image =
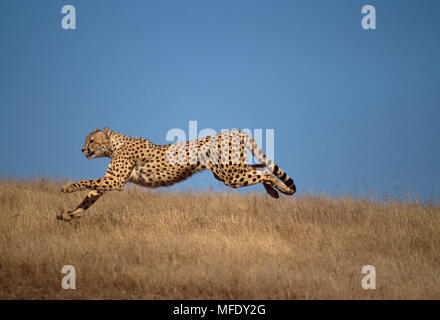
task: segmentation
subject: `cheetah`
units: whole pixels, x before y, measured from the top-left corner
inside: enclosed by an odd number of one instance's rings
[[[78,218],[106,192],[111,191],[123,191],[125,184],[129,182],[146,187],[153,188],[172,185],[188,178],[197,172],[204,170],[210,170],[216,179],[220,180],[228,187],[237,188],[262,183],[267,193],[274,198],[279,198],[279,191],[287,195],[292,195],[297,191],[293,180],[280,168],[266,156],[251,136],[241,130],[232,130],[190,141],[173,143],[165,145],[157,145],[144,138],[133,138],[111,130],[107,127],[101,130],[97,128],[86,137],[82,152],[88,159],[104,157],[109,157],[111,161],[105,174],[102,178],[81,181],[62,186],[60,191],[68,193],[87,189],[91,190],[84,199],[73,211],[61,212],[57,215],[57,219],[67,221]],[[252,165],[248,165],[246,149],[250,151],[260,163]]]

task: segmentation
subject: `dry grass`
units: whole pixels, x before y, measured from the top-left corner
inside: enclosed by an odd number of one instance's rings
[[[290,299],[440,299],[440,205],[425,205],[399,202],[381,203],[369,200],[305,196],[275,200],[267,196],[214,193],[197,193],[179,194],[132,188],[123,193],[110,193],[103,196],[81,220],[68,223],[54,219],[58,208],[73,209],[86,193],[61,194],[58,182],[43,180],[23,181],[2,179],[0,183],[0,299]],[[68,264],[75,266],[77,274],[77,290],[63,290],[60,285],[62,277],[61,267]],[[361,267],[368,264],[374,265],[377,273],[376,290],[363,290],[361,286]]]

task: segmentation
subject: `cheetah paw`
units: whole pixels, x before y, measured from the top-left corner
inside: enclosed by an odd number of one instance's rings
[[[70,221],[76,218],[76,216],[69,211],[65,212],[66,211],[62,211],[58,213],[56,217],[58,220],[65,221]]]
[[[67,185],[65,185],[61,187],[61,192],[66,193],[70,193],[74,191],[75,191],[75,187],[71,184]]]

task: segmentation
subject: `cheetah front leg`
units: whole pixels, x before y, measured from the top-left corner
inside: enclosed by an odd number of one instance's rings
[[[65,193],[69,193],[86,189],[89,189],[101,191],[123,191],[125,185],[130,175],[133,168],[133,164],[127,161],[123,156],[119,156],[112,161],[109,165],[106,173],[103,178],[89,180],[85,180],[62,186],[61,191]]]
[[[94,179],[92,180],[86,180],[62,186],[60,190],[64,193],[70,193],[83,190],[87,188],[91,189],[99,185],[101,179]]]
[[[69,221],[76,218],[80,218],[86,210],[96,202],[104,193],[103,191],[91,190],[88,194],[80,204],[72,211],[62,212],[57,215],[57,219],[65,221]]]
[[[90,180],[86,180],[75,182],[76,183],[67,184],[61,187],[61,192],[68,193],[79,191],[86,189],[89,189],[103,191],[120,191],[124,190],[125,181],[121,181],[120,179],[116,179],[111,177],[104,176],[103,178]]]
[[[61,213],[57,215],[57,219],[67,221],[72,219],[81,217],[86,210],[94,203],[95,203],[104,192],[109,191],[122,191],[133,168],[132,164],[122,156],[115,159],[110,163],[106,173],[103,178],[81,181],[63,186],[61,189],[62,192],[73,192],[83,190],[87,188],[92,189],[86,197],[75,210]]]
[[[89,180],[85,180],[66,185],[65,185],[60,188],[63,193],[70,193],[87,189],[97,190],[102,191],[123,191],[124,186],[126,181],[118,178],[115,178],[107,174],[102,178]]]

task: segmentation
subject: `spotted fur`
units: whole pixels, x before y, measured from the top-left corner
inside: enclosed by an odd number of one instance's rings
[[[279,197],[278,191],[288,195],[293,195],[296,191],[296,187],[292,179],[280,168],[267,157],[251,136],[240,130],[233,130],[187,142],[182,142],[165,145],[157,145],[146,139],[129,137],[104,127],[103,130],[96,129],[87,136],[82,152],[88,158],[108,157],[112,159],[104,176],[98,179],[86,180],[63,186],[61,192],[72,192],[87,189],[92,189],[86,197],[75,210],[61,213],[57,216],[61,220],[69,220],[80,217],[83,213],[107,191],[122,191],[126,183],[130,182],[143,186],[153,188],[172,185],[186,179],[195,173],[202,170],[210,170],[216,178],[229,187],[236,188],[262,183],[268,194],[275,198]],[[250,151],[260,163],[253,165],[248,164],[246,149]]]

